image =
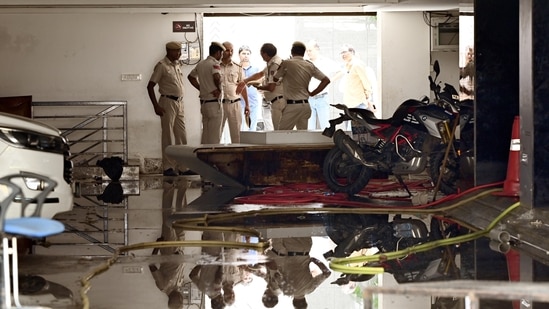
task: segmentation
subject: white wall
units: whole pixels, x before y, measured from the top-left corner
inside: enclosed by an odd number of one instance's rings
[[[431,63],[434,63],[435,59],[439,61],[441,72],[437,80],[442,83],[448,83],[455,87],[455,88],[459,93],[459,76],[460,72],[459,67],[459,55],[458,51],[451,51],[445,52],[441,51],[431,52]],[[431,99],[433,96],[431,92]],[[433,75],[434,78],[434,72]]]
[[[123,13],[95,13],[0,14],[0,96],[33,95],[34,101],[63,101],[124,100],[128,102],[129,126],[129,157],[160,158],[160,128],[159,119],[154,113],[146,91],[146,86],[154,64],[165,55],[164,44],[171,40],[184,40],[184,34],[172,32],[172,20],[195,20],[195,14]],[[408,98],[419,98],[430,93],[427,78],[430,72],[430,54],[429,27],[423,22],[422,12],[379,12],[380,75],[382,90],[383,119],[390,117],[398,105]],[[196,89],[186,83],[185,108],[189,144],[198,145],[200,138],[200,114]],[[143,81],[121,81],[119,76],[124,73],[142,73]],[[449,72],[449,65],[441,63],[443,72]],[[184,70],[185,76],[193,66],[186,66]],[[193,41],[196,34],[192,33],[188,38]]]
[[[113,13],[101,14],[2,14],[0,20],[0,96],[33,95],[33,101],[79,101],[102,100],[124,100],[128,102],[129,126],[128,134],[130,158],[139,154],[145,157],[160,158],[160,124],[147,95],[146,86],[155,63],[165,56],[165,42],[172,40],[184,40],[182,33],[172,33],[172,20],[194,20],[194,14],[176,14],[162,15],[158,13],[150,14]],[[199,127],[200,121],[197,93],[189,84],[185,96],[186,118],[190,143],[198,144],[200,131]],[[124,73],[142,73],[143,81],[121,81],[119,76]],[[185,67],[185,75],[190,71],[191,67]]]
[[[429,95],[429,83],[427,78],[430,73],[430,54],[429,27],[424,23],[422,12],[380,12],[378,16],[378,20],[380,43],[380,77],[382,89],[383,118],[389,118],[400,104],[404,101],[411,98],[417,99],[424,95]]]

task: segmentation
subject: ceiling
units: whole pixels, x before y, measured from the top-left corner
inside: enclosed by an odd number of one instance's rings
[[[241,12],[356,12],[398,11],[441,11],[456,10],[464,6],[472,6],[473,0],[311,0],[211,0],[207,2],[201,0],[96,0],[0,0],[0,12],[13,11],[55,11],[98,10],[143,12],[202,12],[206,13]]]

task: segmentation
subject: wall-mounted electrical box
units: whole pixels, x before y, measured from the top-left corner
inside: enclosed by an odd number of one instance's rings
[[[431,51],[458,51],[459,47],[459,19],[456,17],[432,17],[431,20]]]
[[[182,42],[182,54],[180,60],[185,64],[195,64],[199,61],[201,60],[201,48],[200,44],[196,41],[197,42]]]

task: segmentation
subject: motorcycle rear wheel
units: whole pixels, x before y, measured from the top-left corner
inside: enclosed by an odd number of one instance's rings
[[[329,151],[324,160],[323,167],[323,174],[328,187],[333,191],[337,193],[346,193],[350,195],[353,195],[358,193],[367,185],[373,174],[373,170],[357,162],[352,158],[335,146]]]
[[[457,193],[457,183],[460,176],[459,158],[454,151],[449,151],[447,161],[443,169],[443,162],[445,154],[445,146],[437,148],[431,155],[430,164],[430,171],[431,179],[435,185],[438,180],[439,176],[442,172],[442,176],[439,189],[444,194],[448,195]]]

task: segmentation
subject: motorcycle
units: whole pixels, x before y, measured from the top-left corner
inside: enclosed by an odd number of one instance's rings
[[[454,146],[454,131],[459,120],[459,95],[453,86],[445,84],[443,88],[436,82],[441,70],[438,61],[434,62],[435,79],[429,76],[430,88],[435,94],[435,101],[410,99],[403,102],[389,119],[377,119],[371,111],[358,108],[349,108],[341,104],[331,105],[343,111],[338,118],[330,120],[330,126],[325,129],[322,134],[333,139],[335,146],[327,154],[323,163],[323,175],[328,186],[331,190],[352,195],[359,193],[368,183],[375,173],[390,175],[394,175],[410,196],[412,195],[402,179],[402,175],[419,174],[427,170],[432,181],[439,184],[439,189],[445,194],[457,193],[457,181],[459,177],[459,155]],[[351,121],[352,137],[341,129],[335,127],[345,121]]]

